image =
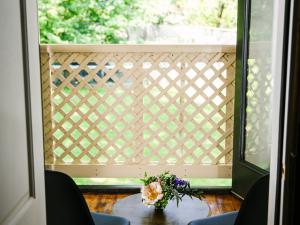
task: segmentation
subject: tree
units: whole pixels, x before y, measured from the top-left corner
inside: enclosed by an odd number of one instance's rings
[[[112,44],[127,43],[128,37],[128,27],[135,27],[138,29],[148,24],[159,26],[164,24],[173,25],[181,24],[186,25],[194,25],[211,27],[232,28],[236,28],[236,15],[237,13],[236,0],[39,0],[40,43],[54,43],[101,44],[108,43]],[[143,39],[139,42],[143,43]]]
[[[137,0],[39,0],[39,14],[40,36],[40,43],[65,43],[69,42],[74,43],[121,43],[127,40],[127,32],[126,28],[140,13]]]
[[[200,24],[208,27],[223,28],[236,28],[237,20],[237,0],[209,0],[211,1],[203,0],[199,0],[196,5],[192,8],[188,18],[189,23],[194,24]]]

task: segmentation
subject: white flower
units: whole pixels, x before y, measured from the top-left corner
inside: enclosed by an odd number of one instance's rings
[[[159,182],[153,182],[146,186],[143,186],[141,190],[142,196],[142,200],[144,205],[154,205],[155,203],[163,198],[162,190],[161,186]]]

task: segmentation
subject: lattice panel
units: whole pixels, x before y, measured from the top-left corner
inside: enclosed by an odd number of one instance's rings
[[[43,116],[43,120],[44,128],[43,126],[44,140],[45,162],[45,164],[49,165],[54,163],[53,143],[52,130],[52,107],[51,98],[52,100],[51,91],[51,84],[50,73],[49,54],[47,53],[42,53],[40,59],[41,66],[41,70],[42,78],[41,76],[42,86],[42,94]]]
[[[55,164],[142,165],[215,165],[231,163],[232,142],[235,52],[183,52],[161,51],[145,52],[132,50],[127,52],[52,52],[49,60],[51,88],[52,119],[51,121],[53,146],[52,150]]]

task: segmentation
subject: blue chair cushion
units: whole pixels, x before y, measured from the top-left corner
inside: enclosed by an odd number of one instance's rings
[[[188,224],[191,225],[234,225],[236,218],[238,214],[238,212],[236,211],[228,213],[227,213],[220,215],[209,217],[204,219],[194,220]]]
[[[122,225],[130,225],[130,222],[126,219],[121,217],[115,216],[110,215],[106,214],[91,212],[92,217],[95,224],[96,225],[117,225],[115,224]]]

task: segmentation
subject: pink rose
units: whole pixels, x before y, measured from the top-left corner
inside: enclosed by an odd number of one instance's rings
[[[155,203],[163,198],[162,189],[162,188],[159,182],[153,182],[146,186],[143,186],[141,191],[142,195],[142,200],[144,204],[149,206],[150,205],[154,205]]]

